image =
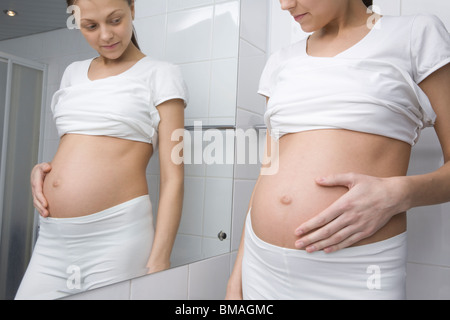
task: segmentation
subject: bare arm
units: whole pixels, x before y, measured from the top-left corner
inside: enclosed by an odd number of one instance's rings
[[[450,89],[450,64],[434,73],[420,83],[420,86],[427,95],[437,115],[435,129],[443,151],[444,159],[444,165],[440,168],[432,173],[421,175],[408,177],[409,195],[409,208],[413,207],[438,204],[450,201]]]
[[[184,163],[177,164],[172,158],[172,151],[180,142],[171,140],[172,134],[175,130],[184,130],[184,104],[182,100],[177,99],[168,101],[158,106],[161,120],[159,127],[159,146],[160,168],[160,193],[156,227],[154,240],[151,255],[148,263],[149,273],[163,270],[170,267],[170,257],[181,218],[184,192]]]
[[[444,155],[444,165],[436,171],[427,174],[403,177],[379,178],[353,174],[345,174],[328,177],[318,183],[323,186],[346,186],[350,191],[339,199],[328,208],[296,229],[296,235],[301,237],[296,243],[296,248],[304,248],[309,252],[320,250],[331,252],[347,247],[375,233],[391,218],[398,213],[406,211],[414,207],[439,204],[450,201],[450,64],[432,74],[419,85],[427,95],[437,115],[435,127]]]

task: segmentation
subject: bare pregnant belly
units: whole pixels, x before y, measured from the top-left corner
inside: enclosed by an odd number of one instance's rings
[[[327,175],[352,172],[379,177],[401,176],[406,174],[408,167],[411,148],[405,143],[384,137],[344,130],[318,130],[285,135],[279,141],[279,168],[275,174],[261,175],[254,191],[251,212],[253,228],[257,236],[265,241],[278,246],[289,248],[295,248],[295,242],[298,238],[294,233],[296,228],[302,223],[320,213],[349,190],[344,187],[323,187],[316,184],[315,179]],[[370,243],[386,239],[401,233],[406,230],[406,216],[403,212],[396,216],[374,235],[354,245]]]
[[[56,218],[66,218],[83,216],[98,212],[148,193],[146,177],[146,168],[152,152],[152,146],[147,144],[107,137],[75,135],[67,135],[62,138],[57,152],[51,164],[53,168],[44,181],[44,196],[48,199],[50,216]]]

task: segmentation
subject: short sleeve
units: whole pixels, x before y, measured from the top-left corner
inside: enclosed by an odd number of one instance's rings
[[[61,79],[60,86],[60,90],[69,87],[71,84],[72,70],[74,63],[71,63],[65,70]]]
[[[186,108],[189,101],[189,93],[186,84],[184,80],[180,69],[178,66],[171,64],[163,64],[156,69],[153,75],[152,84],[153,102],[155,107],[167,101],[174,99],[179,99],[183,100]]]
[[[259,94],[266,97],[271,97],[273,89],[275,85],[274,74],[277,68],[279,59],[279,51],[270,56],[266,64],[261,76],[259,84],[258,93]]]
[[[413,76],[415,82],[420,83],[431,74],[442,67],[450,63],[450,34],[441,20],[437,17],[433,15],[416,15],[411,32],[411,53]]]

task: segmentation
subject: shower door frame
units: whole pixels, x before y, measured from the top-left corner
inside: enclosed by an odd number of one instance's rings
[[[41,162],[43,157],[43,146],[44,136],[47,93],[47,86],[48,68],[46,64],[22,58],[0,51],[0,60],[7,63],[6,91],[5,98],[4,123],[2,136],[0,136],[3,140],[1,145],[2,149],[0,163],[0,240],[1,236],[3,219],[3,205],[5,189],[6,169],[6,160],[8,149],[9,118],[11,105],[11,96],[12,86],[11,88],[13,65],[15,64],[37,70],[43,72],[41,105],[38,156],[38,162]],[[37,223],[38,219],[34,219],[32,242],[32,246],[33,248],[37,237]],[[38,212],[34,210],[35,218]]]

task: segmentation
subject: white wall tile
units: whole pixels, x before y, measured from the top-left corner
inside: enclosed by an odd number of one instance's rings
[[[214,237],[203,237],[202,240],[202,258],[208,258],[216,256],[219,254],[225,254],[230,252],[230,241],[228,238],[224,240],[220,241],[216,234],[216,236]],[[229,237],[229,232],[225,234]]]
[[[159,16],[148,17],[144,19],[139,19],[135,20],[134,24],[139,45],[143,53],[155,59],[160,60],[164,60],[165,55],[166,27],[166,15],[157,15]]]
[[[212,0],[168,0],[168,10],[171,11],[176,11],[191,8],[196,7],[213,4],[215,2]]]
[[[210,99],[209,116],[210,118],[227,117],[235,118],[237,98],[236,99],[237,91],[237,83],[238,61],[237,57],[232,59],[218,60],[213,60],[212,65]],[[230,124],[234,124],[234,122]]]
[[[246,57],[240,57],[239,70],[238,93],[238,107],[256,113],[263,114],[265,110],[265,98],[257,93],[259,86],[259,81],[266,62],[266,54],[258,56]]]
[[[236,138],[236,162],[234,170],[234,175],[235,179],[243,179],[256,180],[260,173],[261,163],[263,158],[266,135],[265,136],[266,130],[260,130],[255,128],[256,125],[264,125],[264,123],[262,115],[253,113],[238,107],[237,140]],[[245,138],[245,140],[239,137],[239,135],[243,137],[247,136],[252,138]],[[239,160],[243,158],[246,161]]]
[[[216,238],[218,233],[222,231],[230,234],[232,205],[231,199],[233,198],[233,182],[232,178],[206,178],[205,193],[204,208],[203,231],[203,235],[209,237]]]
[[[294,22],[292,22],[292,18],[288,11],[282,10],[279,0],[270,0],[271,9],[270,16],[269,43],[269,54],[273,53],[282,48],[289,45],[293,41],[291,31],[293,28],[297,28],[301,30],[299,25],[294,26]]]
[[[145,176],[147,177],[148,191],[150,198],[152,207],[153,219],[155,226],[156,226],[157,215],[159,202],[159,194],[160,188],[159,190],[160,184],[159,185],[160,179],[160,175],[157,175],[152,174]]]
[[[264,123],[264,119],[263,114],[251,112],[247,110],[238,107],[237,112],[237,122],[236,124],[238,128],[249,129],[247,128],[252,128],[257,125],[263,125]]]
[[[211,132],[215,133],[210,137],[212,142],[205,142],[212,147],[205,146],[205,150],[207,154],[211,153],[211,160],[205,161],[206,165],[206,176],[208,177],[233,178],[234,162],[234,155],[235,131],[230,129],[231,130],[208,130],[208,134],[205,132],[204,140],[209,140],[208,135]],[[207,151],[211,149],[211,152]]]
[[[186,265],[181,267],[173,268],[164,272],[159,272],[154,274],[148,275],[131,280],[130,295],[130,300],[186,300],[188,296],[188,268]]]
[[[449,217],[450,213],[450,204],[439,205],[423,207],[411,209],[408,213],[408,261],[410,262],[430,264],[450,267],[450,248],[449,243],[450,221]]]
[[[220,59],[234,57],[238,57],[239,21],[240,5],[239,1],[233,1],[215,5],[214,24],[214,32],[212,42],[212,59]]]
[[[154,150],[154,154],[153,154],[149,163],[147,167],[147,174],[152,174],[156,175],[160,173],[159,169],[160,165],[159,154],[159,149],[155,150],[157,151]]]
[[[233,210],[232,225],[231,244],[231,250],[234,251],[239,249],[245,218],[247,214],[250,200],[256,181],[257,180],[241,180],[235,179],[234,183],[234,187]]]
[[[166,57],[169,61],[176,63],[182,63],[206,60],[210,59],[211,55],[211,40],[214,8],[210,6],[199,8],[186,10],[182,12],[169,13],[168,18],[167,38]]]
[[[240,39],[239,57],[248,57],[264,55],[265,53],[265,51],[260,49],[248,42],[244,39]]]
[[[379,7],[379,13],[383,15],[390,15],[397,16],[401,14],[401,0],[374,0],[374,7]]]
[[[241,0],[241,37],[243,38],[257,47],[265,51],[267,46],[267,33],[266,33],[268,21],[267,15],[268,11],[268,2],[264,0]]]
[[[188,264],[203,259],[203,253],[202,249],[203,243],[203,236],[190,235],[186,234],[178,233],[176,238],[171,257],[171,266],[179,266]]]
[[[135,3],[135,19],[139,19],[145,17],[164,14],[167,12],[167,0],[136,0]]]
[[[185,177],[185,193],[183,204],[183,212],[188,212],[188,214],[183,214],[181,220],[180,224],[179,233],[202,236],[203,217],[204,205],[203,206],[205,187],[205,179],[196,177]]]
[[[412,263],[408,263],[407,268],[407,299],[412,300],[450,300],[450,268],[446,267]]]
[[[185,118],[198,119],[204,117],[208,117],[208,109],[210,97],[211,67],[211,60],[201,62],[184,64],[180,66],[184,78],[188,87],[190,98],[189,104],[185,111]]]
[[[189,265],[189,294],[188,298],[192,300],[221,300],[225,298],[227,284],[230,273],[229,272],[229,268],[230,258],[229,254],[226,254],[195,263]]]
[[[439,17],[445,24],[448,30],[450,31],[450,1],[440,0],[429,0],[425,1],[421,0],[403,0],[402,2],[401,9],[402,15],[417,14],[417,13],[428,14],[433,14]]]

